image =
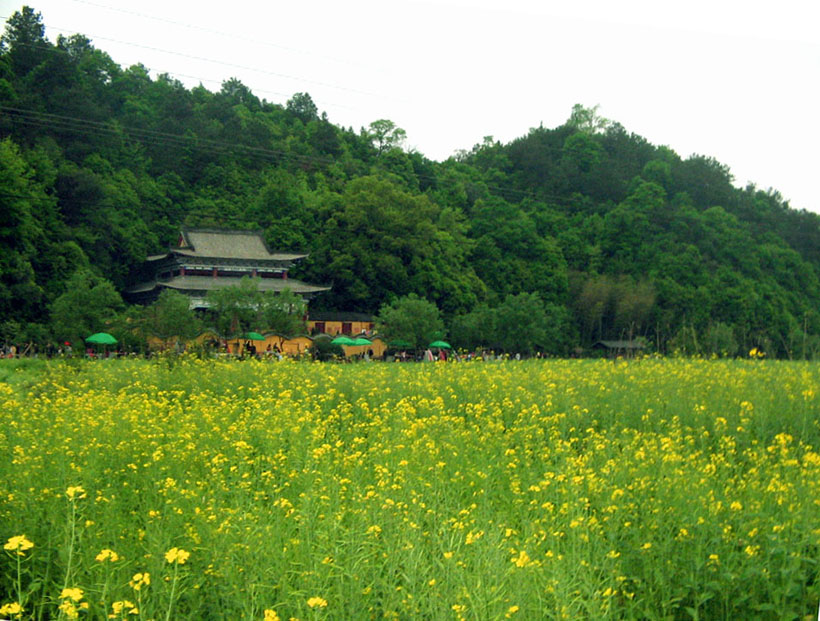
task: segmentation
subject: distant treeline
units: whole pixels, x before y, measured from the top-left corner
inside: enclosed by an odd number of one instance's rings
[[[403,147],[405,132],[384,118],[358,130],[335,126],[305,92],[295,94],[284,106],[261,100],[237,79],[227,79],[217,93],[200,86],[190,89],[165,74],[153,79],[143,65],[122,68],[81,34],[47,41],[42,16],[25,6],[8,20],[0,47],[0,340],[44,340],[60,337],[60,302],[70,282],[86,282],[115,313],[126,310],[107,287],[121,293],[144,258],[172,244],[181,226],[262,229],[270,247],[311,252],[294,276],[333,287],[310,304],[312,309],[377,313],[383,304],[414,293],[440,308],[451,339],[462,345],[481,345],[484,318],[526,293],[551,325],[538,349],[560,355],[603,339],[644,339],[655,351],[734,355],[756,347],[771,356],[800,358],[820,355],[820,216],[791,208],[776,191],[734,187],[728,167],[700,154],[683,159],[670,148],[655,146],[590,108],[574,107],[566,123],[552,129],[538,127],[506,145],[489,138],[445,161],[436,162]]]

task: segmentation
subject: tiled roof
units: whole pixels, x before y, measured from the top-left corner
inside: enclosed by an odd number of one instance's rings
[[[187,276],[178,276],[165,281],[154,281],[137,285],[129,289],[128,293],[134,294],[147,292],[159,287],[164,287],[181,291],[209,291],[237,285],[239,279],[227,278],[214,278],[210,276]],[[329,290],[330,286],[323,286],[311,285],[296,279],[271,279],[266,278],[257,280],[259,290],[265,292],[269,291],[280,292],[287,288],[296,294],[316,293]]]
[[[297,260],[306,257],[306,253],[280,252],[271,252],[266,245],[260,231],[246,231],[203,229],[182,229],[183,246],[170,249],[172,252],[185,256],[208,258],[221,258],[263,260],[278,260],[282,261]]]

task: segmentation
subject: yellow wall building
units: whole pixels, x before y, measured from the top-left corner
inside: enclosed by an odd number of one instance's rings
[[[370,315],[362,313],[328,312],[310,312],[308,322],[308,330],[310,334],[327,334],[332,336],[341,335],[352,335],[369,334],[374,330],[374,318]]]

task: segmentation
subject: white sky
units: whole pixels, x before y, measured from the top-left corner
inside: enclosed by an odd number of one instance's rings
[[[201,83],[210,90],[219,90],[222,81],[236,76],[260,98],[283,104],[296,92],[307,91],[334,124],[357,129],[384,117],[408,131],[407,146],[439,161],[462,149],[469,149],[489,134],[506,143],[536,126],[556,127],[568,119],[573,104],[600,105],[599,113],[657,145],[667,145],[684,158],[694,153],[711,156],[730,167],[738,186],[753,181],[760,189],[775,188],[796,208],[820,212],[820,184],[815,180],[820,128],[814,116],[820,108],[820,21],[810,0],[747,1],[699,0],[672,3],[655,0],[606,1],[468,0],[413,1],[235,0],[231,2],[134,0],[27,0],[41,14],[52,42],[61,34],[83,33],[124,68],[139,61],[155,74],[168,73],[190,86]],[[2,21],[22,7],[24,1],[0,0]]]

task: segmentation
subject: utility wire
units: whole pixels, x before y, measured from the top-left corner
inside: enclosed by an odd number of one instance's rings
[[[141,18],[180,27],[187,29],[215,35],[257,45],[278,49],[297,54],[314,57],[330,62],[371,69],[369,66],[354,62],[348,62],[332,56],[318,55],[310,51],[282,45],[258,39],[253,39],[239,35],[188,23],[176,21],[161,17],[142,13],[85,0],[72,0],[73,2]]]
[[[187,53],[136,43],[99,35],[81,33],[91,39],[111,42],[188,59],[201,61],[232,68],[245,70],[295,81],[320,86],[371,97],[390,99],[392,98],[383,95],[326,82],[272,71],[251,66],[228,62]],[[64,33],[79,34],[75,29],[69,29],[48,25],[47,28]],[[0,16],[0,19],[8,20],[11,16]]]
[[[197,60],[202,60],[236,68],[244,68],[256,72],[285,77],[289,79],[297,80],[370,96],[389,98],[371,93],[302,78],[277,73],[244,65],[238,65],[168,50],[161,49],[104,37],[94,37],[104,40],[180,56]],[[186,77],[206,82],[224,84],[225,80],[196,76],[168,71],[170,72],[157,72]],[[68,52],[52,44],[45,48],[36,44],[16,43],[20,45],[59,53],[68,54]],[[361,110],[361,109],[326,100],[320,100],[321,105],[352,110]],[[542,151],[547,150],[558,153],[564,153],[563,147],[540,147]],[[276,91],[255,90],[255,92],[274,94],[287,98],[288,94]],[[184,25],[180,23],[135,13],[137,15],[151,19],[156,19],[162,21],[168,21],[173,24]],[[48,27],[63,32],[75,33],[77,31],[50,26]],[[103,6],[84,0],[71,0],[95,6]],[[124,10],[111,8],[113,10],[131,13]],[[8,19],[8,16],[0,16],[0,19]],[[82,34],[87,38],[89,35]]]
[[[113,135],[125,135],[157,145],[170,144],[177,146],[188,146],[198,148],[211,148],[242,151],[251,154],[275,158],[287,158],[312,163],[333,164],[333,159],[291,153],[284,151],[226,142],[210,139],[126,126],[119,124],[113,125],[108,123],[8,106],[0,105],[0,111],[10,113],[9,118],[23,123],[68,130],[91,135],[92,130]]]
[[[74,117],[0,105],[0,111],[8,113],[8,119],[25,124],[82,134],[88,136],[98,135],[102,133],[115,137],[124,135],[152,146],[172,146],[206,150],[239,151],[250,155],[273,159],[289,159],[308,164],[331,165],[337,160],[318,156],[297,154],[289,152],[177,134],[153,130],[136,128]],[[544,194],[526,190],[491,185],[481,180],[476,181],[469,179],[464,183],[476,183],[484,186],[491,192],[501,196],[546,200],[561,203],[574,203],[578,201],[574,198]],[[445,178],[413,173],[417,181],[425,181],[435,186],[449,182]]]
[[[187,74],[179,72],[154,69],[152,72],[158,75],[167,75],[171,77],[181,76],[203,82],[224,85],[227,79],[223,78],[209,78]],[[64,55],[71,57],[71,53],[55,44],[50,44],[46,45],[17,42],[14,46],[20,46],[46,52]],[[338,109],[357,110],[361,111],[361,109],[337,102],[328,100],[324,98],[321,98],[313,103]],[[252,89],[252,93],[262,93],[272,95],[276,95],[287,98],[292,96],[292,93],[288,93],[263,89]],[[94,48],[95,51],[107,52]]]

